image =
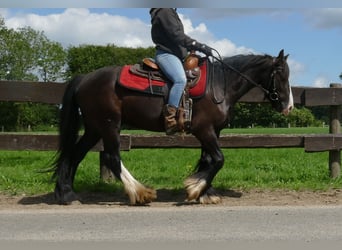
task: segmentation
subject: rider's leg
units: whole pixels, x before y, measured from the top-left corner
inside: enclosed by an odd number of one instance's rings
[[[171,87],[169,96],[168,103],[164,108],[165,124],[167,134],[172,134],[178,131],[179,127],[177,121],[177,114],[179,107],[180,100],[182,96],[186,82],[186,77],[182,62],[179,58],[172,54],[159,50],[158,49],[156,56],[156,61],[159,66],[165,75],[172,83],[172,87]]]

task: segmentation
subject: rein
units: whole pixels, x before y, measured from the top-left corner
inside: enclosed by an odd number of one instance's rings
[[[277,73],[277,70],[274,70],[271,74],[270,82],[269,82],[268,86],[271,86],[272,84],[272,89],[271,91],[265,88],[251,79],[246,75],[242,73],[238,70],[232,66],[222,60],[220,55],[217,50],[216,50],[212,48],[212,50],[213,50],[218,54],[219,58],[213,55],[212,56],[213,58],[219,62],[224,66],[236,73],[253,85],[257,87],[262,90],[269,99],[274,102],[279,100],[279,95],[276,88],[275,74]]]

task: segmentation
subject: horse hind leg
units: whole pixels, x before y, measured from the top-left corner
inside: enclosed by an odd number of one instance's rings
[[[80,198],[74,193],[73,188],[73,184],[76,172],[80,162],[82,161],[87,153],[99,140],[99,136],[86,132],[75,145],[72,154],[68,157],[62,158],[64,159],[60,161],[58,169],[56,173],[57,180],[55,190],[55,197],[58,203],[68,205]]]
[[[147,187],[142,184],[135,179],[125,167],[122,162],[121,160],[120,162],[121,171],[120,176],[122,181],[124,185],[125,190],[128,196],[129,196],[130,202],[132,205],[139,204],[146,204],[151,202],[157,198],[157,195],[155,190]]]
[[[124,189],[128,196],[130,201],[130,205],[142,204],[146,204],[151,202],[156,199],[157,195],[155,190],[145,186],[135,179],[129,171],[125,167],[121,160],[120,153],[120,134],[117,132],[103,137],[104,143],[104,157],[105,163],[113,173],[117,179],[118,179],[123,183]],[[111,130],[112,132],[115,130]]]

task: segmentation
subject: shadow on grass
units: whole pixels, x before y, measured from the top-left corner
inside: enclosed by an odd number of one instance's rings
[[[123,189],[117,189],[111,192],[107,191],[106,192],[100,191],[81,191],[76,193],[79,198],[80,204],[91,205],[129,205],[128,196],[124,193]],[[151,203],[170,203],[174,206],[180,206],[195,205],[199,202],[189,202],[185,201],[186,197],[186,193],[184,189],[157,189],[157,199]],[[22,205],[58,205],[58,203],[54,197],[54,193],[48,193],[46,194],[23,197],[18,203]],[[243,193],[232,190],[225,190],[219,189],[218,194],[223,197],[236,198],[240,198]]]

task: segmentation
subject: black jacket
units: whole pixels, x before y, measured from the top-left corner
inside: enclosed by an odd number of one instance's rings
[[[150,10],[152,27],[151,32],[152,39],[155,44],[157,49],[160,49],[173,54],[182,60],[186,57],[188,51],[193,49],[193,45],[196,41],[185,34],[183,25],[175,9],[169,8],[154,8]]]

